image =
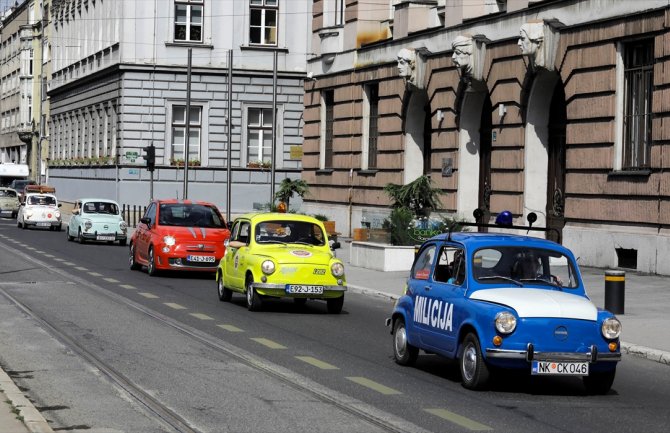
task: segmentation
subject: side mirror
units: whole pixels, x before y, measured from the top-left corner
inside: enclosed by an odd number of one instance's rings
[[[148,217],[143,217],[140,219],[140,223],[142,223],[150,227],[151,223],[151,219]]]
[[[537,216],[535,212],[532,212],[527,215],[527,220],[529,224],[529,228],[530,227],[537,221]]]
[[[336,242],[332,242],[330,246],[331,250],[341,249],[341,245],[340,242],[334,241]]]
[[[61,207],[62,205],[62,203],[58,203],[57,207]]]

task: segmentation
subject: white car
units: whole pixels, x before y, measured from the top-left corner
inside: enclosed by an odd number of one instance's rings
[[[31,227],[46,227],[50,230],[60,231],[62,226],[61,213],[59,209],[61,205],[58,201],[55,195],[48,193],[28,193],[19,208],[17,218],[17,226],[24,229]]]
[[[76,238],[79,243],[83,243],[87,241],[104,241],[110,243],[118,241],[120,246],[125,246],[127,242],[127,233],[128,225],[124,220],[119,208],[118,202],[111,200],[96,198],[78,199],[72,211],[72,216],[67,226],[66,232],[68,241],[72,241]]]

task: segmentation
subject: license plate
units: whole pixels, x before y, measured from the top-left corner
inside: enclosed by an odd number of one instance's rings
[[[51,225],[51,223],[45,222],[39,222],[35,224],[37,225],[35,226],[46,227],[50,227]]]
[[[286,293],[299,294],[323,294],[324,286],[306,285],[287,285],[285,289]]]
[[[579,376],[587,376],[589,373],[589,366],[588,362],[563,362],[541,361],[533,361],[531,375],[556,375]]]
[[[191,262],[195,262],[214,263],[215,261],[215,256],[207,256],[193,255],[188,255],[187,260]]]
[[[97,240],[102,241],[113,241],[115,240],[115,236],[110,236],[98,235],[96,238]]]

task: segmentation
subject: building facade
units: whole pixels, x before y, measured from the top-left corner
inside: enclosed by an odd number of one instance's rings
[[[47,92],[49,101],[48,156],[48,179],[64,200],[90,195],[113,198],[124,204],[146,204],[151,196],[209,200],[237,214],[271,203],[272,177],[277,184],[285,177],[300,177],[302,141],[303,86],[309,43],[310,0],[159,0],[150,2],[126,0],[52,0],[49,16],[51,65]],[[145,169],[144,147],[155,145],[156,163],[152,185],[150,173]],[[229,178],[231,196],[226,195]]]
[[[476,208],[487,222],[506,209],[520,224],[531,211],[539,215],[538,225],[547,227],[580,257],[581,265],[625,268],[670,275],[670,263],[661,259],[669,252],[670,159],[666,156],[670,139],[668,95],[670,79],[665,67],[670,64],[670,9],[666,1],[570,0],[447,1],[317,0],[313,6],[312,36],[316,57],[309,60],[309,70],[315,79],[305,83],[303,178],[311,185],[311,194],[302,208],[321,209],[327,205],[341,232],[349,232],[364,220],[382,221],[390,203],[382,188],[388,183],[405,184],[425,173],[445,192],[441,205],[447,214],[472,220]]]
[[[34,1],[29,1],[8,9],[3,16],[0,25],[0,163],[13,163],[23,165],[34,165],[37,157],[32,149],[35,126],[33,122],[34,97],[33,88],[35,67],[33,46],[34,38],[33,30],[37,20]]]

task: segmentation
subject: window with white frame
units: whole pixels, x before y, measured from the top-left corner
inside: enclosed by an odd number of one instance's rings
[[[172,108],[172,135],[171,157],[173,161],[184,161],[186,138],[186,106],[174,105]],[[201,161],[201,153],[202,107],[198,106],[190,106],[189,128],[188,161]]]
[[[652,123],[652,104],[653,82],[654,48],[653,38],[625,43],[623,49],[624,87],[623,98],[623,142],[622,169],[631,170],[649,168],[650,164],[651,129]]]
[[[263,45],[277,45],[278,2],[278,0],[250,0],[250,34],[249,38],[250,44]]]
[[[203,42],[203,18],[204,0],[175,0],[175,20],[174,37],[175,41],[192,42]]]
[[[273,117],[271,108],[255,108],[249,107],[247,113],[247,163],[268,163],[272,161],[272,135]]]
[[[324,26],[328,27],[335,26],[339,26],[344,24],[344,11],[345,7],[344,0],[329,0],[324,3]]]

